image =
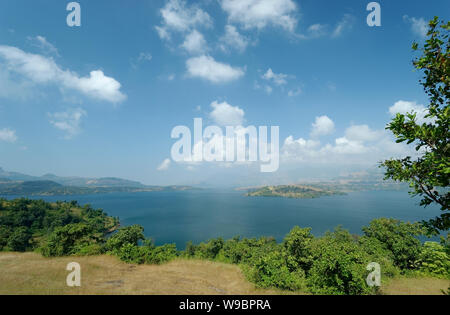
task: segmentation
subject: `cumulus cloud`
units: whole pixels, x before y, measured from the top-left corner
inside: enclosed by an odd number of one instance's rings
[[[401,114],[416,113],[416,120],[418,124],[429,123],[433,121],[424,117],[427,115],[428,111],[424,105],[418,104],[415,102],[403,101],[401,100],[397,102],[394,105],[389,108],[389,112],[393,118],[397,113]]]
[[[422,38],[425,38],[427,34],[428,30],[428,23],[425,19],[421,17],[421,18],[410,17],[406,15],[402,17],[406,23],[410,24],[412,32],[416,35]]]
[[[237,67],[233,67],[227,64],[215,61],[212,57],[203,55],[203,56],[196,57],[188,59],[186,63],[188,75],[192,77],[195,77],[204,79],[214,83],[223,83],[231,81],[238,79],[244,75],[245,73],[243,69]]]
[[[56,128],[60,130],[66,133],[65,139],[70,139],[80,133],[81,127],[80,128],[82,118],[88,114],[81,108],[74,108],[76,109],[71,109],[64,112],[50,113],[48,115],[50,119],[50,123]]]
[[[294,14],[297,10],[297,6],[293,0],[280,0],[276,1],[272,0],[221,0],[221,7],[228,15],[229,22],[239,23],[243,28],[248,29],[255,28],[262,29],[270,25],[274,26],[278,26],[288,31],[293,32],[297,24],[297,20]]]
[[[322,163],[358,165],[372,165],[388,158],[396,157],[416,154],[411,149],[404,144],[397,144],[385,130],[372,130],[368,125],[355,125],[347,128],[344,136],[336,138],[333,142],[324,144],[317,140],[310,140],[302,138],[296,139],[292,136],[286,138],[281,150],[281,156],[283,161],[289,163]]]
[[[225,30],[225,35],[220,38],[220,43],[221,41],[220,48],[224,51],[226,51],[230,49],[234,49],[240,52],[244,52],[249,44],[249,40],[244,36],[240,34],[235,26],[231,25],[226,25]]]
[[[8,128],[3,128],[5,129],[0,129],[0,141],[3,141],[12,143],[16,141],[17,140],[16,131]]]
[[[378,140],[379,139],[383,136],[384,132],[382,131],[375,131],[370,129],[368,125],[354,125],[346,129],[345,136],[346,138],[353,141],[365,141],[369,142]]]
[[[180,0],[169,0],[164,7],[159,11],[162,18],[162,26],[156,26],[156,29],[161,39],[165,39],[166,40],[171,38],[171,32],[188,32],[193,28],[202,26],[205,27],[212,27],[212,20],[208,13],[207,13],[195,5],[188,5],[186,1]]]
[[[191,54],[201,54],[207,51],[208,50],[207,43],[204,37],[201,33],[196,30],[194,30],[189,34],[187,35],[184,42],[181,46],[188,52]]]
[[[165,159],[157,168],[158,171],[163,171],[168,170],[171,164],[171,160],[169,159]]]
[[[312,125],[311,137],[315,138],[316,137],[328,135],[333,133],[335,129],[335,125],[333,121],[327,116],[319,116],[321,117],[316,117],[315,121]]]
[[[5,65],[4,70],[18,74],[35,84],[53,84],[68,89],[75,90],[83,94],[92,98],[113,103],[118,103],[124,101],[127,96],[120,91],[121,84],[113,78],[104,75],[102,70],[91,71],[89,76],[85,77],[79,77],[76,73],[69,70],[64,70],[57,65],[53,59],[36,54],[27,53],[18,48],[10,46],[0,46],[0,62],[3,61]]]
[[[244,123],[244,119],[245,113],[242,109],[236,106],[232,106],[226,102],[220,103],[216,101],[210,104],[213,109],[211,113],[210,112],[210,116],[215,123],[221,126],[240,126]]]

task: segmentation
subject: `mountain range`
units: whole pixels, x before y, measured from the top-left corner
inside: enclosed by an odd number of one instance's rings
[[[41,176],[33,176],[16,172],[5,171],[0,166],[0,195],[63,195],[86,194],[121,192],[138,192],[161,191],[192,190],[196,188],[189,186],[151,186],[145,185],[139,182],[113,177],[97,178],[75,177],[62,177],[52,174],[48,174]]]

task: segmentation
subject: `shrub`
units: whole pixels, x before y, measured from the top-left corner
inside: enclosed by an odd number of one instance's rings
[[[328,233],[322,238],[317,240],[313,247],[314,262],[308,275],[308,284],[312,293],[321,294],[332,294],[359,295],[372,293],[373,291],[365,282],[367,275],[366,267],[370,260],[369,255],[363,251],[356,241],[352,239],[351,235],[346,231],[338,228],[334,233]]]
[[[315,237],[311,233],[311,228],[305,228],[303,229],[297,226],[292,229],[285,237],[282,245],[285,253],[288,267],[292,271],[299,269],[299,268],[308,272],[312,265],[313,259],[311,247]]]
[[[402,269],[412,269],[416,268],[415,262],[418,260],[421,250],[421,242],[416,237],[424,234],[424,230],[419,223],[405,223],[398,220],[382,218],[371,221],[369,226],[362,229],[364,233],[367,237],[376,239],[386,246],[387,249],[393,254],[394,264]]]
[[[22,252],[26,250],[29,245],[29,244],[31,237],[27,228],[25,227],[21,227],[14,229],[10,235],[9,236],[7,242],[7,246],[9,250]]]
[[[126,227],[120,229],[106,241],[106,249],[111,252],[119,251],[124,245],[129,244],[134,245],[132,246],[137,246],[140,240],[145,240],[144,231],[144,227],[137,225]]]
[[[418,262],[420,263],[420,271],[424,273],[433,275],[438,276],[449,277],[450,273],[450,258],[446,252],[445,247],[435,242],[425,242],[421,253],[420,253]]]
[[[165,244],[165,245],[158,247],[143,247],[143,260],[148,264],[160,264],[171,261],[177,257],[177,252],[176,245],[174,244]]]
[[[300,268],[294,272],[290,271],[283,256],[280,252],[272,252],[260,258],[259,258],[253,266],[244,268],[244,271],[248,279],[253,282],[259,287],[265,288],[274,287],[276,288],[294,291],[303,289],[306,287],[305,274]]]
[[[71,255],[76,253],[76,249],[90,244],[95,243],[98,241],[92,233],[92,227],[83,223],[76,224],[70,224],[66,226],[62,227],[56,228],[54,232],[50,234],[43,246],[40,249],[43,255],[47,257]]]

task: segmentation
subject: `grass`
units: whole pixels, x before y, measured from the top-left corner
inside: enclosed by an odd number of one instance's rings
[[[277,294],[282,292],[274,290],[261,290],[257,289],[245,279],[238,266],[205,261],[191,260],[176,260],[164,265],[142,265],[138,266],[126,264],[111,256],[75,257],[54,258],[48,259],[34,253],[0,253],[0,294],[101,294],[151,294],[222,295],[230,294],[234,295]],[[67,264],[71,262],[78,262],[81,266],[81,288],[71,288],[66,285],[66,278],[69,273],[66,269]]]
[[[64,295],[97,294],[101,295],[120,294],[155,294],[214,295],[254,295],[293,294],[285,291],[257,289],[246,280],[238,266],[207,261],[178,259],[164,265],[134,265],[126,264],[111,256],[72,257],[56,258],[45,258],[35,253],[0,253],[0,294],[46,294]],[[442,294],[440,289],[447,289],[450,284],[448,280],[425,278],[412,278],[400,277],[390,281],[386,286],[382,287],[382,294]],[[65,268],[69,262],[78,262],[81,266],[81,288],[71,288],[66,285],[66,278],[69,273]]]

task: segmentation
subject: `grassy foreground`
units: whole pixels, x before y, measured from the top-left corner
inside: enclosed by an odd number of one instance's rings
[[[199,295],[207,294],[230,295],[247,295],[293,294],[286,291],[257,289],[249,282],[244,277],[238,266],[206,261],[178,259],[164,265],[132,265],[124,263],[115,257],[105,255],[101,256],[53,258],[45,258],[38,254],[32,253],[0,253],[0,294],[130,294],[176,294]],[[425,278],[397,278],[381,289],[384,294],[442,294],[440,289],[447,289],[450,284],[448,280]],[[66,286],[66,277],[69,273],[66,269],[66,265],[71,262],[78,262],[81,266],[82,287],[78,288],[71,288]]]

